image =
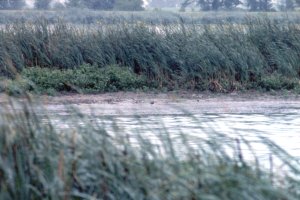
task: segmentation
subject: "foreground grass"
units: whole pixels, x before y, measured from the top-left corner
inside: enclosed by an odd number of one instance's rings
[[[178,133],[180,137],[175,138],[168,134],[168,130],[161,132],[149,129],[157,138],[155,144],[142,132],[138,132],[126,134],[113,123],[111,131],[107,131],[101,122],[76,113],[64,120],[64,124],[72,124],[70,129],[57,129],[57,125],[52,125],[45,115],[37,114],[31,103],[17,104],[12,103],[7,107],[2,106],[0,112],[0,199],[7,199],[121,199],[154,199],[201,199],[244,200],[260,199],[265,200],[299,199],[299,182],[297,178],[300,172],[298,161],[290,156],[270,141],[264,138],[260,142],[270,149],[274,157],[283,160],[289,172],[283,179],[278,179],[276,174],[269,174],[259,163],[260,159],[256,157],[256,163],[249,163],[243,160],[243,154],[238,146],[248,141],[241,140],[237,141],[213,130],[203,133],[207,137],[191,138],[187,137],[186,133]],[[232,154],[227,152],[236,152]]]

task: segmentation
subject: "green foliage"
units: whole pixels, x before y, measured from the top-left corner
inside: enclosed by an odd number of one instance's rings
[[[83,6],[84,5],[83,2],[85,1],[79,0],[69,0],[66,2],[66,6],[70,8],[74,8],[77,7],[78,8]]]
[[[212,10],[216,11],[220,9],[227,9],[229,10],[233,8],[243,4],[243,2],[238,0],[224,0],[226,1],[215,0],[209,1],[211,0],[184,0],[181,4],[181,9],[183,10],[188,6],[192,6],[196,5],[200,7],[202,10],[207,11]]]
[[[282,0],[277,4],[279,4],[278,7],[281,11],[289,11],[294,10],[297,5],[297,1],[293,0]]]
[[[113,9],[113,8],[115,1],[116,0],[85,0],[84,3],[85,6],[86,4],[86,7],[92,9],[109,10]]]
[[[293,79],[285,77],[277,73],[275,73],[270,76],[264,76],[258,84],[259,88],[260,87],[267,90],[267,91],[274,90],[281,90],[283,89],[290,90],[299,88],[300,84],[300,83],[299,79],[297,79],[293,78]]]
[[[60,70],[51,70],[44,68],[29,68],[24,70],[22,73],[23,76],[29,80],[33,81],[36,86],[37,86],[39,91],[45,91],[52,88],[58,91],[62,91],[66,90],[67,85],[67,76],[68,74],[63,72]]]
[[[24,65],[24,61],[22,58],[20,49],[14,45],[12,41],[11,42],[12,37],[8,36],[0,40],[0,76],[13,77],[22,69]],[[3,36],[0,32],[0,37]]]
[[[25,69],[22,73],[23,78],[29,80],[36,86],[37,92],[48,93],[56,93],[53,91],[62,92],[80,92],[89,93],[118,91],[123,90],[123,91],[137,89],[141,89],[148,84],[143,77],[135,74],[129,69],[125,67],[110,66],[103,68],[93,66],[85,65],[75,69],[61,70],[57,69],[37,68],[39,67]]]
[[[116,2],[114,6],[114,9],[116,10],[131,11],[129,10],[134,11],[140,11],[144,9],[143,6],[143,1],[141,0],[116,0]]]
[[[271,0],[247,0],[247,5],[250,11],[271,11],[271,9],[273,5]]]
[[[212,12],[175,12],[165,11],[161,9],[156,9],[153,11],[138,11],[134,12],[128,11],[123,11],[119,12],[114,10],[110,11],[95,10],[87,9],[83,6],[79,6],[78,8],[66,9],[57,11],[49,10],[22,10],[22,12],[15,10],[0,10],[0,24],[2,25],[14,23],[20,21],[32,23],[36,23],[37,19],[46,19],[49,24],[55,24],[59,21],[63,20],[68,24],[76,24],[85,25],[87,24],[94,25],[98,23],[111,25],[112,24],[120,23],[133,24],[141,21],[152,25],[159,25],[163,24],[167,25],[171,24],[173,25],[183,21],[185,25],[216,24],[232,23],[239,24],[245,24],[246,19],[249,17],[255,18],[262,15],[266,15],[271,19],[281,23],[293,22],[299,24],[300,20],[298,11],[282,12],[273,12],[263,13],[239,11],[230,12],[226,11]]]
[[[274,4],[275,3],[270,0],[246,0],[246,2],[245,2],[238,0],[227,0],[223,1],[219,0],[211,0],[213,1],[207,0],[184,0],[181,5],[183,11],[187,6],[196,5],[201,7],[201,9],[205,11],[212,10],[216,11],[221,9],[225,9],[229,10],[238,6],[247,6],[250,11],[271,11]],[[285,2],[285,5],[289,5],[290,7],[290,2]]]
[[[264,200],[299,199],[299,179],[299,163],[296,158],[287,155],[283,150],[267,139],[255,140],[255,144],[259,143],[271,151],[273,157],[283,161],[287,169],[291,174],[279,179],[276,174],[269,174],[259,165],[260,157],[256,158],[256,164],[244,161],[238,155],[234,156],[227,152],[237,152],[234,139],[211,129],[203,131],[203,135],[198,135],[191,138],[186,137],[186,133],[173,137],[167,132],[160,132],[144,127],[140,130],[125,135],[122,128],[118,127],[117,122],[111,121],[112,127],[97,120],[74,112],[69,116],[60,120],[65,127],[71,124],[71,128],[58,128],[59,125],[52,125],[51,120],[36,112],[34,106],[26,103],[16,105],[17,111],[13,105],[0,110],[0,186],[0,198],[8,200],[19,199],[25,200],[46,199],[68,200],[75,199],[113,199],[132,200],[145,199],[149,200],[164,199],[200,199],[247,200],[260,199]],[[155,135],[155,143],[145,136],[145,132]],[[245,146],[251,145],[251,141],[245,141]]]
[[[25,0],[1,0],[0,3],[0,10],[3,9],[3,10],[18,9],[22,9],[26,4]]]
[[[24,92],[29,91],[34,89],[34,85],[29,81],[20,77],[16,77],[18,78],[14,79],[15,80],[3,78],[0,77],[0,93],[6,92],[8,95],[15,96],[24,95]]]
[[[103,10],[113,10],[111,9],[119,10],[123,10],[136,11],[143,10],[143,1],[141,0],[69,0],[67,4],[68,7],[85,7],[90,9]]]
[[[34,7],[37,9],[48,9],[50,8],[50,4],[52,0],[34,0]]]
[[[86,27],[76,28],[63,23],[50,24],[46,21],[40,21],[34,24],[23,23],[16,23],[5,28],[0,33],[0,61],[0,72],[3,76],[14,77],[16,73],[21,71],[24,66],[30,67],[39,66],[60,73],[55,69],[76,69],[81,66],[87,64],[100,67],[115,65],[126,66],[136,75],[145,77],[148,82],[154,82],[157,87],[170,89],[181,88],[204,90],[221,91],[225,92],[235,90],[242,87],[246,88],[250,85],[259,85],[262,78],[271,76],[274,72],[287,79],[299,80],[300,70],[300,41],[300,30],[298,25],[293,23],[282,23],[266,18],[248,18],[243,24],[193,25],[186,25],[182,23],[170,25],[151,26],[143,22],[131,24],[118,24],[118,26],[102,25],[95,26],[91,29]],[[94,91],[106,91],[100,86],[95,86]],[[66,85],[58,86],[56,82],[55,87],[59,92],[61,86],[65,91]],[[65,79],[63,83],[71,86],[70,91],[74,85]],[[117,91],[123,88],[118,86]],[[62,79],[58,73],[58,79]]]

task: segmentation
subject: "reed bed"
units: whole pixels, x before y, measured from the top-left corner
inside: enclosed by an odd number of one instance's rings
[[[33,22],[39,18],[43,18],[47,20],[51,23],[56,23],[57,21],[62,19],[68,23],[77,24],[94,24],[99,22],[107,24],[113,24],[122,22],[133,23],[141,21],[146,23],[157,24],[165,23],[172,24],[177,24],[181,19],[187,24],[217,24],[226,22],[231,23],[236,23],[240,24],[245,22],[245,17],[267,16],[276,21],[285,22],[288,20],[298,23],[300,22],[298,11],[280,12],[259,12],[237,11],[219,11],[203,12],[199,11],[191,12],[166,11],[157,9],[155,10],[128,12],[129,11],[98,11],[79,8],[80,9],[72,8],[74,9],[54,10],[0,10],[0,24],[14,23],[16,21],[22,21]]]
[[[253,154],[256,162],[249,162],[243,159],[243,153],[239,145],[246,145],[250,147],[251,143],[242,139],[233,139],[221,133],[208,129],[203,133],[206,137],[197,137],[189,138],[187,133],[179,133],[175,141],[167,130],[160,132],[148,129],[157,139],[155,143],[151,140],[143,132],[137,131],[129,135],[122,132],[117,123],[112,123],[109,131],[101,122],[96,120],[95,116],[91,117],[85,116],[73,110],[64,122],[72,126],[68,128],[59,128],[57,124],[52,124],[47,115],[36,111],[36,105],[27,101],[17,104],[12,101],[10,105],[2,106],[0,112],[0,199],[29,199],[113,199],[147,199],[151,200],[164,199],[194,199],[251,200],[255,199],[286,200],[300,199],[299,160],[290,156],[283,150],[271,141],[262,137],[260,142],[270,150],[274,158],[280,159],[285,165],[288,172],[283,178],[277,170],[271,171],[260,165],[260,159]]]
[[[111,26],[98,24],[92,27],[86,26],[80,28],[63,22],[51,24],[46,20],[40,20],[34,23],[20,22],[6,25],[0,32],[0,75],[8,77],[14,77],[16,73],[30,67],[38,66],[43,68],[64,70],[69,69],[74,69],[87,64],[101,68],[112,65],[125,66],[137,75],[145,76],[149,82],[155,82],[158,87],[190,89],[220,91],[229,91],[243,89],[264,88],[268,90],[273,89],[293,89],[299,87],[300,61],[300,29],[298,24],[292,23],[281,23],[268,18],[248,18],[246,23],[242,25],[226,23],[215,25],[185,25],[184,22],[174,25],[152,25],[141,22],[132,24],[122,23]]]

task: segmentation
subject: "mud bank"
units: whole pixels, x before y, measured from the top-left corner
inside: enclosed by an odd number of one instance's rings
[[[67,111],[69,106],[77,109],[84,114],[109,115],[158,115],[191,114],[196,114],[211,113],[215,114],[222,113],[236,114],[255,113],[267,114],[286,113],[300,114],[300,96],[293,94],[279,94],[273,95],[254,92],[242,93],[221,94],[207,93],[176,92],[162,93],[143,93],[119,92],[117,93],[111,93],[92,95],[84,95],[72,94],[53,97],[43,96],[37,98],[33,98],[35,103],[47,109],[50,114],[63,114]],[[0,104],[6,104],[9,98],[2,94],[0,97]],[[18,101],[25,101],[25,98],[19,98]]]

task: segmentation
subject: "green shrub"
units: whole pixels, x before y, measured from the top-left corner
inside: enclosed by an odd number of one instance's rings
[[[292,90],[300,86],[300,84],[299,79],[295,78],[288,78],[281,75],[277,73],[274,73],[274,74],[267,76],[262,77],[262,78],[258,84],[258,86],[268,91],[273,90],[282,90],[280,89]]]
[[[104,68],[100,68],[95,66],[84,65],[80,67],[75,69],[62,70],[58,69],[38,68],[40,67],[27,68],[23,70],[22,75],[24,78],[29,80],[34,83],[38,91],[45,92],[52,90],[59,92],[79,92],[90,93],[114,91],[124,90],[128,90],[141,89],[148,84],[143,76],[139,76],[135,74],[129,69],[125,67],[113,66],[108,66]]]
[[[15,96],[23,95],[25,93],[23,92],[29,91],[34,89],[34,85],[29,81],[26,79],[19,77],[13,80],[11,79],[2,78],[2,80],[0,76],[0,93],[3,92],[4,92],[10,95]]]

